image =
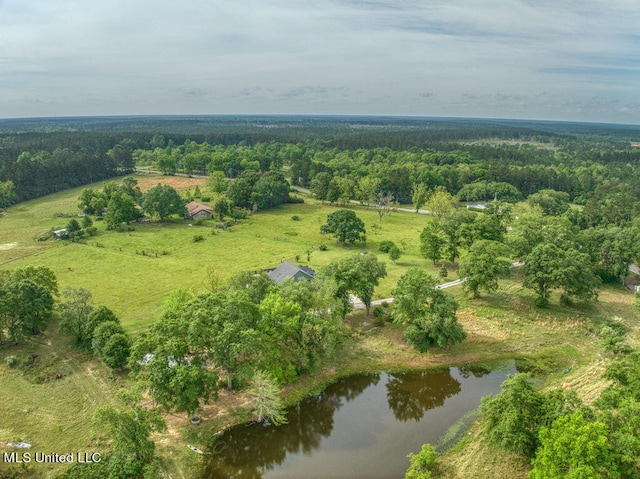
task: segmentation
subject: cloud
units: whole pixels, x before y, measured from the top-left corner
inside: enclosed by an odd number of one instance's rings
[[[594,107],[590,100],[597,94],[634,105],[640,101],[639,6],[635,0],[584,0],[576,3],[545,0],[392,0],[329,0],[321,3],[308,0],[239,0],[235,2],[118,0],[105,3],[76,0],[5,0],[0,6],[0,117],[49,114],[45,107],[41,112],[29,99],[50,98],[58,114],[147,113],[295,113],[426,114],[466,116],[507,116],[640,122],[636,109]],[[558,100],[581,105],[569,116]],[[541,90],[556,102],[536,103]]]

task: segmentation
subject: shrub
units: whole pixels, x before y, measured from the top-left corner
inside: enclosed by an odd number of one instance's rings
[[[18,357],[14,355],[10,355],[5,358],[5,361],[8,367],[13,367],[17,366],[18,362],[19,362]]]
[[[245,219],[250,215],[250,211],[246,209],[242,208],[232,208],[229,212],[228,216],[236,220],[241,220]]]
[[[298,215],[294,215],[290,218],[294,221],[300,221],[300,217]]]
[[[395,246],[394,242],[389,240],[385,240],[380,243],[379,247],[379,251],[386,253],[387,253]]]
[[[328,249],[329,248],[325,245],[323,244],[318,247],[318,249],[321,251],[327,251]]]
[[[195,235],[194,235],[192,239],[194,243],[195,242],[200,242],[204,240],[204,239],[203,235],[197,234]]]

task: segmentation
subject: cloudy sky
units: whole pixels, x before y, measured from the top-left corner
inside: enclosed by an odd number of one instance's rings
[[[640,123],[640,0],[106,0],[0,0],[0,118],[42,116],[147,114],[355,114],[518,118]]]

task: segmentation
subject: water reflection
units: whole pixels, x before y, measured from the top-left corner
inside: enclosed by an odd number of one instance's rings
[[[288,423],[277,427],[265,424],[240,425],[231,429],[223,435],[213,447],[213,454],[207,465],[205,478],[226,479],[261,479],[265,471],[271,470],[282,463],[289,453],[308,453],[320,447],[322,437],[328,437],[332,432],[335,412],[340,409],[345,402],[351,401],[361,394],[367,387],[377,384],[380,379],[379,375],[360,375],[343,379],[330,386],[320,395],[306,400],[287,411]]]
[[[394,415],[399,421],[418,420],[422,419],[425,411],[443,405],[446,399],[457,394],[461,391],[461,383],[451,376],[450,369],[437,372],[424,372],[407,375],[392,375],[386,385],[388,404]]]
[[[301,402],[287,412],[288,424],[277,427],[262,424],[242,425],[231,429],[219,438],[208,461],[202,478],[229,479],[251,479],[320,477],[349,478],[355,476],[373,478],[402,477],[408,465],[406,454],[411,451],[417,451],[424,442],[436,441],[457,419],[478,405],[481,396],[497,392],[508,371],[489,373],[487,378],[479,378],[487,372],[454,369],[404,374],[359,375],[343,379],[330,386],[320,395]]]

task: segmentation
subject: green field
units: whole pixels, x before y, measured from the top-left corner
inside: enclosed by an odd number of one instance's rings
[[[37,239],[51,229],[62,228],[78,213],[76,203],[80,188],[10,207],[0,218],[0,268],[9,269],[27,264],[46,265],[55,271],[61,286],[84,287],[92,292],[95,304],[104,304],[115,311],[132,334],[144,330],[157,316],[164,299],[176,288],[204,290],[205,271],[209,266],[224,278],[240,271],[274,267],[286,259],[307,265],[306,250],[312,250],[309,266],[317,269],[339,258],[362,251],[376,253],[387,263],[388,275],[377,290],[376,297],[388,297],[398,278],[410,266],[420,266],[435,274],[437,270],[418,254],[419,233],[431,217],[395,211],[380,222],[375,211],[352,207],[367,225],[368,244],[344,247],[318,230],[335,207],[319,204],[308,198],[304,204],[292,204],[258,213],[225,231],[213,229],[214,222],[192,227],[187,220],[176,219],[168,223],[136,223],[133,232],[105,232],[103,223],[95,222],[100,234],[81,243]],[[607,384],[600,375],[614,356],[605,352],[599,332],[606,322],[618,317],[628,329],[626,340],[634,349],[640,347],[639,314],[633,307],[634,296],[620,285],[602,287],[597,304],[561,306],[555,294],[548,309],[535,308],[535,294],[522,288],[522,272],[514,270],[512,278],[501,281],[499,292],[476,299],[464,298],[459,287],[446,290],[460,301],[458,318],[468,335],[467,341],[450,348],[420,354],[405,342],[402,325],[388,323],[376,328],[362,310],[348,317],[350,336],[334,359],[319,366],[318,371],[286,387],[283,394],[289,404],[341,376],[359,372],[425,368],[441,365],[480,364],[497,359],[516,359],[518,366],[537,373],[543,388],[571,388],[589,404]],[[128,385],[126,373],[114,374],[94,356],[78,352],[53,323],[48,330],[23,345],[0,348],[0,442],[30,441],[38,451],[105,451],[108,447],[106,432],[92,421],[96,407],[113,400],[115,391]],[[220,392],[220,400],[200,409],[204,424],[194,429],[183,413],[167,414],[168,432],[154,437],[165,477],[189,477],[197,462],[186,443],[205,447],[215,432],[246,417],[243,392]],[[518,457],[508,456],[488,444],[477,422],[466,437],[442,458],[443,477],[486,477],[525,478],[529,466]],[[377,251],[380,241],[406,242],[407,250],[396,264]],[[61,466],[37,465],[27,477],[53,477]],[[18,357],[18,364],[11,368],[5,362],[9,354]],[[373,234],[372,224],[379,224],[380,234]],[[193,242],[194,235],[203,235],[204,241]],[[329,246],[327,252],[317,249],[322,244]]]
[[[419,233],[431,217],[404,212],[393,212],[380,221],[375,211],[357,206],[351,206],[366,224],[368,240],[366,245],[344,246],[337,244],[331,236],[319,234],[320,225],[326,222],[327,215],[339,207],[319,204],[309,198],[305,204],[288,204],[253,215],[227,230],[214,229],[215,220],[206,221],[203,226],[190,226],[190,220],[177,219],[164,223],[138,223],[131,232],[106,232],[101,222],[94,222],[101,233],[80,244],[54,240],[36,241],[40,236],[52,229],[63,228],[72,217],[78,213],[77,200],[81,187],[17,205],[8,209],[0,220],[0,244],[6,249],[0,250],[0,268],[11,268],[31,264],[48,266],[56,273],[61,287],[83,287],[93,293],[94,303],[107,305],[119,316],[125,328],[134,333],[144,329],[156,316],[161,305],[170,292],[179,288],[203,290],[207,267],[214,269],[221,277],[226,278],[240,271],[273,268],[286,259],[318,269],[339,258],[363,251],[379,254],[379,259],[386,262],[388,274],[376,292],[376,298],[388,297],[398,278],[410,266],[419,266],[437,272],[419,253]],[[395,263],[378,251],[379,242],[390,239],[400,246],[403,240],[407,246],[406,253]],[[203,235],[204,241],[193,242],[194,235]],[[329,248],[322,252],[317,248],[323,244]],[[377,235],[370,226],[378,224]],[[312,251],[308,264],[306,250]],[[291,220],[292,216],[299,216],[299,221]]]

